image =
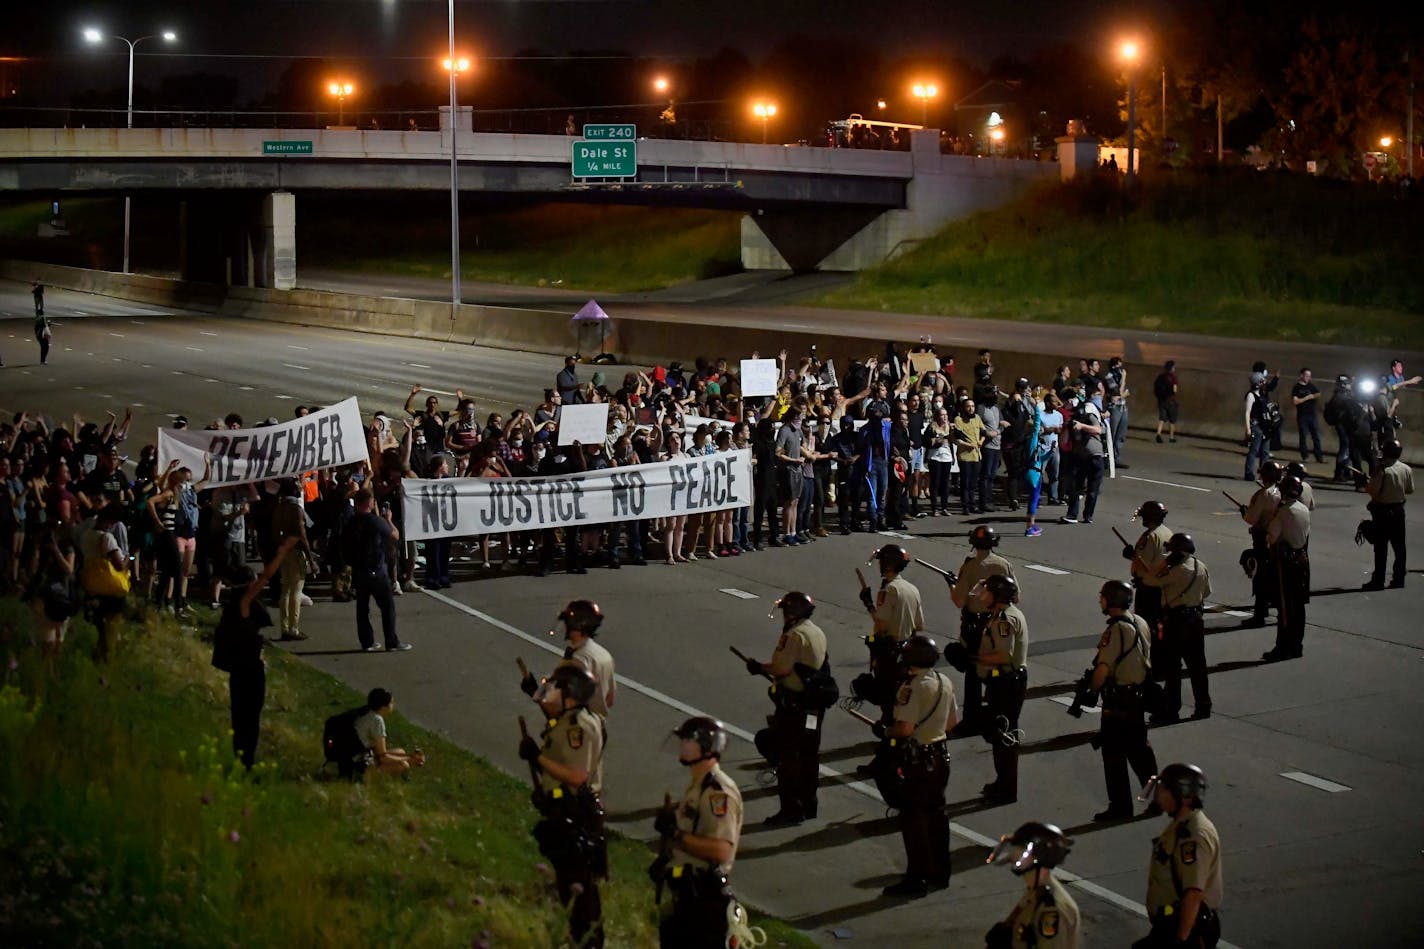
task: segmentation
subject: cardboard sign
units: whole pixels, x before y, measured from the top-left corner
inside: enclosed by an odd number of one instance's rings
[[[609,403],[561,405],[558,412],[558,446],[567,446],[578,442],[584,445],[604,443],[607,437],[607,425],[609,410]]]
[[[742,396],[747,397],[776,396],[780,372],[778,360],[773,359],[742,359],[740,365]]]

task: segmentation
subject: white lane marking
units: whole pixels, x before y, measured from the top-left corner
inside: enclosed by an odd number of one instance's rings
[[[253,391],[254,387],[250,386],[240,386],[239,389],[241,391]]]
[[[64,350],[66,352],[71,352],[73,351],[71,347],[66,346]]]
[[[1238,610],[1222,610],[1223,615],[1239,618],[1248,618],[1252,615],[1250,612]]]
[[[1065,575],[1070,575],[1070,572],[1055,568],[1037,564],[1027,564],[1026,568],[1052,575],[1060,576]]]
[[[432,367],[428,365],[413,363],[406,363],[406,365],[411,367],[423,369],[431,369]]]
[[[1338,793],[1351,790],[1349,786],[1342,785],[1304,772],[1287,772],[1279,774],[1282,777],[1330,793]]]
[[[219,334],[215,332],[205,331],[200,331],[200,334],[206,336],[215,337],[219,335]]]
[[[308,347],[301,346],[292,344],[287,344],[287,348],[305,351],[308,350]]]
[[[284,362],[283,366],[285,367],[303,371],[311,371],[309,367],[304,366],[295,364],[285,364]]]
[[[171,373],[175,375],[184,375],[184,372],[179,370],[172,370]]]
[[[275,398],[279,400],[291,400],[294,398],[289,395],[276,395]]]
[[[1211,489],[1171,482],[1150,479],[1133,476],[1125,476],[1119,475],[1125,480],[1132,480],[1152,484],[1172,487],[1206,493],[1211,493]]]
[[[134,407],[145,407],[145,403],[139,403],[135,402],[131,404]]]
[[[198,347],[187,346],[189,347],[185,347],[188,351],[203,352],[206,350]]]
[[[221,380],[214,378],[207,378],[203,381],[206,383],[217,383]]]
[[[146,325],[144,321],[130,319],[129,323],[136,325]]]
[[[1052,696],[1049,700],[1066,707],[1071,707],[1074,698],[1070,696]],[[1084,706],[1081,711],[1090,714],[1100,714],[1101,709],[1097,706],[1089,707]]]
[[[150,364],[141,364],[141,367],[147,369],[152,368],[154,367]]]
[[[893,537],[899,539],[913,539],[913,536],[909,534],[890,530],[883,530],[878,532],[880,535]]]
[[[723,588],[718,591],[740,599],[758,599],[757,595],[735,588]]]
[[[113,362],[122,362],[121,358],[115,357],[114,357],[110,360]]]
[[[124,334],[113,332],[109,332],[108,335],[112,337],[120,338],[124,338]]]
[[[85,389],[85,387],[77,385],[72,387],[77,391],[81,391]]]
[[[537,637],[441,593],[424,590],[426,596],[488,624],[546,652],[562,656],[563,648],[551,642],[547,636]],[[1059,879],[1135,915],[1146,918],[1146,907],[1130,899],[1065,870],[1061,867],[1056,870]],[[709,716],[704,712],[622,674],[614,676],[619,684],[690,717]],[[1000,842],[956,822],[950,822],[950,831],[974,844],[986,848],[992,848]],[[873,786],[863,781],[851,779],[842,785],[884,805],[884,800]],[[727,733],[754,744],[754,734],[722,719]],[[835,779],[846,779],[848,775],[823,765],[819,770],[819,774]],[[1223,949],[1240,949],[1222,939],[1217,945]]]

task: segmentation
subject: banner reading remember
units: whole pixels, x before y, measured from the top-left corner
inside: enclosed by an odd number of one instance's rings
[[[404,524],[402,538],[415,541],[450,536],[471,536],[511,531],[574,526],[709,512],[747,506],[752,503],[751,452],[744,450],[554,477],[476,479],[472,478],[406,479],[402,482]]]
[[[352,397],[328,408],[282,424],[253,429],[197,431],[191,430],[158,429],[158,471],[165,471],[171,458],[193,471],[195,479],[202,475],[205,455],[211,459],[210,486],[237,485],[267,480],[299,477],[304,472],[368,461],[368,451],[356,397]]]

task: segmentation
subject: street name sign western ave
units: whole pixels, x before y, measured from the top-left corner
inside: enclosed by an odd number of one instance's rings
[[[262,154],[266,155],[313,154],[313,141],[297,141],[279,140],[277,141],[264,141]]]

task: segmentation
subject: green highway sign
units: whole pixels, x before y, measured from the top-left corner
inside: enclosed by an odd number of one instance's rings
[[[280,140],[278,141],[263,141],[263,155],[277,155],[300,154],[308,155],[313,153],[313,141],[294,141]]]
[[[572,178],[631,178],[637,175],[636,142],[629,140],[588,141],[576,139],[572,144]]]
[[[589,140],[632,140],[636,138],[636,126],[631,124],[584,124],[583,129],[583,138]]]

